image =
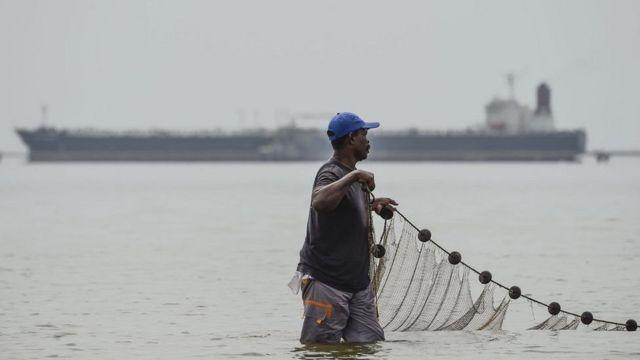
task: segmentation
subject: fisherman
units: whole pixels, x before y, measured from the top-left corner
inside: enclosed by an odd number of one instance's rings
[[[305,241],[300,254],[300,260],[296,274],[290,284],[296,292],[296,284],[301,287],[304,306],[304,319],[300,339],[301,343],[338,343],[342,340],[352,343],[364,343],[384,340],[384,333],[378,321],[373,292],[370,285],[369,270],[370,259],[369,242],[369,215],[371,210],[378,212],[386,206],[398,205],[391,198],[376,198],[368,205],[366,189],[373,190],[375,186],[373,173],[356,169],[356,163],[367,158],[370,147],[367,131],[380,125],[376,122],[365,122],[354,113],[342,112],[334,116],[329,124],[327,133],[334,151],[332,158],[320,167],[314,182]]]

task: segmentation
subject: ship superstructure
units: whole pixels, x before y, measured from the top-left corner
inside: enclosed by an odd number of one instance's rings
[[[513,76],[509,75],[508,79],[510,90],[510,97],[506,99],[495,98],[486,105],[486,129],[491,131],[512,134],[516,134],[540,132],[550,133],[556,131],[551,108],[551,91],[548,85],[543,83],[538,86],[536,95],[537,102],[535,111],[532,111],[528,106],[518,103],[515,98],[513,87]]]

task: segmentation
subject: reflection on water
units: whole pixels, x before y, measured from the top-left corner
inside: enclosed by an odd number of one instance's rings
[[[383,347],[380,343],[364,344],[348,344],[343,343],[339,344],[329,344],[325,345],[319,344],[313,344],[303,345],[296,348],[292,351],[298,359],[369,359],[382,355],[387,354]]]

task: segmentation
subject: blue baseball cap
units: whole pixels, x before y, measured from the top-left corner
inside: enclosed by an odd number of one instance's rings
[[[380,124],[377,122],[365,122],[356,114],[348,112],[342,112],[336,114],[331,120],[328,126],[328,131],[327,131],[330,141],[336,140],[352,132],[362,129],[378,128]]]

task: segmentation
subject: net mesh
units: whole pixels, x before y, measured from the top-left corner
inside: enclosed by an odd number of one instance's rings
[[[397,331],[450,330],[501,330],[511,300],[507,293],[493,282],[483,285],[478,295],[473,297],[470,283],[470,271],[475,271],[463,263],[452,265],[448,260],[447,253],[431,241],[424,242],[418,241],[418,232],[412,224],[400,217],[394,217],[386,222],[379,242],[387,250],[384,257],[375,260],[372,255],[371,272],[372,285],[375,290],[380,323],[385,330]],[[567,315],[563,313],[549,317],[528,330],[575,330],[582,324],[579,316]],[[598,331],[611,331],[626,330],[624,325],[602,322],[595,320],[588,327]],[[374,243],[375,235],[371,234],[370,243]],[[501,299],[495,297],[504,292]]]

